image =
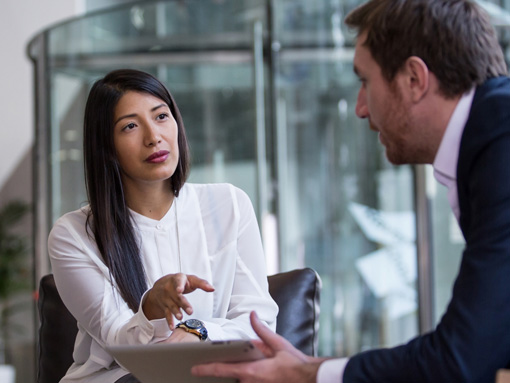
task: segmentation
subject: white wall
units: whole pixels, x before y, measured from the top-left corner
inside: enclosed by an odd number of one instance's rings
[[[84,0],[0,0],[0,142],[0,191],[6,181],[22,159],[32,147],[34,136],[33,66],[26,53],[26,46],[31,38],[54,23],[79,14],[84,11]]]

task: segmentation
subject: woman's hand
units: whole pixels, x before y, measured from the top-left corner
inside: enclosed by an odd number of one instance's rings
[[[180,328],[176,328],[172,333],[170,337],[159,343],[181,343],[200,342],[200,338],[196,335],[192,333],[186,331]]]
[[[190,316],[193,312],[193,308],[184,295],[192,292],[198,289],[208,292],[214,291],[214,287],[209,282],[194,275],[187,275],[182,273],[166,275],[155,282],[154,286],[150,289],[142,306],[143,311],[145,315],[149,320],[161,318],[166,318],[170,329],[174,331],[173,315],[179,320],[183,319],[182,309]]]

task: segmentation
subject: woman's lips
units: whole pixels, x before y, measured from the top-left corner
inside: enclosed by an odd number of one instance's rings
[[[157,152],[156,152],[147,157],[145,161],[151,163],[158,163],[166,161],[166,160],[168,157],[170,152],[167,150],[162,150]]]

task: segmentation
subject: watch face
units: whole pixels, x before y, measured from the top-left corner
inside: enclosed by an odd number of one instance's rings
[[[203,327],[203,323],[199,320],[195,319],[189,319],[185,321],[185,325],[190,328],[195,329],[202,327]]]

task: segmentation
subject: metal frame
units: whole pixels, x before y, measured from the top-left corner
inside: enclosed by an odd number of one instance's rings
[[[417,165],[413,166],[416,219],[416,240],[418,277],[417,284],[419,315],[419,329],[421,334],[431,331],[434,327],[434,299],[433,282],[434,278],[433,265],[433,256],[431,248],[432,238],[432,234],[430,200],[427,195],[427,181],[425,165]]]
[[[50,176],[49,161],[50,117],[49,113],[50,95],[50,87],[48,75],[48,59],[47,54],[48,36],[46,31],[32,39],[28,48],[28,54],[32,58],[34,66],[34,79],[35,87],[34,91],[35,109],[35,141],[33,149],[33,193],[34,209],[33,248],[34,276],[35,286],[38,286],[38,282],[42,277],[50,272],[50,266],[47,251],[47,239],[49,232],[49,214],[51,210],[50,201],[50,187],[49,182]]]

